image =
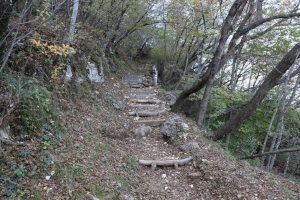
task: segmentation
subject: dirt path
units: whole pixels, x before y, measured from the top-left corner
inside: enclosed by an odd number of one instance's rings
[[[210,142],[203,137],[203,133],[194,122],[181,116],[189,126],[186,136],[175,142],[169,143],[164,140],[161,126],[152,126],[152,133],[146,137],[138,139],[134,136],[133,130],[145,123],[149,125],[155,120],[160,122],[177,116],[176,114],[169,112],[165,102],[165,92],[159,88],[133,88],[121,81],[124,77],[111,77],[110,83],[103,86],[100,91],[94,91],[89,99],[82,99],[74,109],[68,113],[65,123],[69,130],[66,136],[67,146],[56,154],[57,162],[55,169],[57,177],[48,187],[56,188],[56,194],[50,198],[63,199],[69,198],[74,199],[84,199],[87,191],[101,199],[168,199],[172,200],[195,199],[299,199],[300,185],[286,179],[278,177],[252,167],[247,163],[239,161],[223,152],[216,144]],[[183,152],[178,147],[189,141],[199,142],[200,150],[200,155],[196,160],[178,168],[170,167],[158,167],[153,172],[149,166],[139,166],[138,159],[182,159],[191,155]],[[137,116],[139,111],[156,112],[164,109],[167,111],[162,115],[148,117]],[[117,111],[112,104],[119,101],[126,103],[126,109]],[[162,102],[156,104],[138,103],[137,100],[146,100],[158,100]]]

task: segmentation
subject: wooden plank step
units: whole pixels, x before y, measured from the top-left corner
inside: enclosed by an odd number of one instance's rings
[[[130,99],[130,102],[133,103],[143,103],[154,104],[158,104],[162,103],[162,101],[157,99]]]
[[[165,110],[162,110],[158,111],[134,111],[127,113],[131,116],[135,116],[144,117],[157,116],[165,113],[167,111]]]
[[[130,107],[137,108],[152,109],[159,108],[159,105],[155,104],[149,104],[151,105],[143,104],[129,104]]]
[[[158,126],[159,126],[166,121],[164,120],[166,119],[161,119],[157,120],[146,120],[134,121],[134,123],[141,125],[141,124],[153,127]]]

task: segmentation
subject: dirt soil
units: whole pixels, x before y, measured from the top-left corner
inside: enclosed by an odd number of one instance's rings
[[[128,116],[129,106],[124,110],[116,110],[112,104],[116,101],[129,102],[124,97],[129,89],[128,85],[122,81],[126,72],[108,77],[103,85],[93,90],[90,97],[79,99],[75,105],[65,113],[63,124],[68,128],[63,145],[49,153],[54,162],[51,169],[53,173],[50,180],[42,179],[33,187],[43,188],[44,194],[43,199],[86,199],[87,192],[100,199],[122,199],[126,200],[137,199],[161,199],[180,200],[189,199],[193,200],[200,199],[251,199],[255,200],[270,199],[300,199],[300,184],[270,173],[251,167],[246,161],[240,161],[224,152],[219,146],[204,137],[205,131],[200,129],[195,122],[180,116],[188,124],[189,129],[182,138],[172,142],[164,140],[162,127],[155,127],[150,135],[141,139],[134,139],[133,130],[137,127],[133,122],[133,117]],[[150,167],[139,165],[138,160],[143,159],[182,159],[188,157],[192,154],[182,152],[179,147],[187,141],[197,141],[200,147],[199,154],[193,161],[176,169],[172,167],[159,167],[152,171]],[[158,97],[165,102],[166,91],[157,86]],[[179,115],[167,111],[166,119],[172,118]]]

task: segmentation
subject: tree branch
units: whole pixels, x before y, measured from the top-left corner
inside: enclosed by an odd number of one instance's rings
[[[258,157],[262,157],[267,155],[276,154],[289,152],[293,152],[300,151],[300,146],[299,148],[295,148],[283,149],[276,151],[268,152],[260,154],[257,154],[249,156],[240,157],[239,160],[250,159]]]

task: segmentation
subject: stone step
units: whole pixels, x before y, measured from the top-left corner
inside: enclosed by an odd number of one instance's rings
[[[159,105],[155,104],[149,104],[151,105],[143,104],[129,104],[129,106],[133,108],[137,108],[152,109],[159,108]]]
[[[146,120],[134,121],[135,124],[144,125],[150,126],[152,127],[159,126],[165,122],[165,119],[160,119],[156,120]]]
[[[135,116],[144,117],[156,116],[164,114],[166,112],[165,108],[164,110],[154,111],[134,111],[127,113],[131,116]]]
[[[158,104],[162,103],[162,101],[157,99],[130,99],[130,103],[134,103],[149,104]]]

